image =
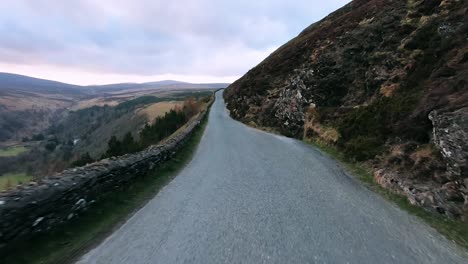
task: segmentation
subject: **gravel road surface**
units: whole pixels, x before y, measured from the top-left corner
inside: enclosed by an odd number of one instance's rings
[[[214,263],[468,263],[465,253],[459,248],[422,222],[398,208],[364,187],[357,181],[343,172],[337,163],[310,146],[299,141],[267,133],[250,128],[230,118],[219,91],[216,101],[211,110],[208,125],[193,160],[181,171],[179,175],[113,234],[101,244],[81,258],[78,263],[114,264],[195,263],[205,264]]]

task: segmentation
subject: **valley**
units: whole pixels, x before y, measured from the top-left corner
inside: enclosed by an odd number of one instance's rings
[[[0,74],[0,178],[11,178],[7,185],[14,186],[16,175],[21,175],[20,179],[37,179],[63,170],[71,166],[83,157],[91,157],[89,161],[99,159],[106,151],[109,139],[113,136],[121,140],[128,132],[138,140],[139,133],[147,123],[152,124],[156,118],[174,109],[182,109],[184,101],[193,98],[197,100],[210,95],[217,85],[207,84],[193,84],[171,81],[165,81],[160,83],[113,85],[85,87],[75,86],[21,76]]]
[[[30,264],[266,263],[468,263],[468,22],[468,0],[196,1],[169,3],[162,1],[76,1],[56,3],[49,1],[10,1],[0,12],[0,58],[0,117],[0,264]]]

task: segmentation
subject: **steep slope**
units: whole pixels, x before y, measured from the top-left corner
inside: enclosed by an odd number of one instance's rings
[[[374,167],[376,180],[384,186],[406,195],[414,203],[436,212],[453,217],[466,217],[468,213],[468,53],[468,25],[466,21],[468,2],[459,0],[412,0],[406,1],[356,0],[321,21],[310,26],[298,36],[283,46],[227,89],[224,96],[233,117],[256,126],[273,128],[284,134],[299,138],[318,139],[337,146],[351,158],[360,161],[366,161]]]

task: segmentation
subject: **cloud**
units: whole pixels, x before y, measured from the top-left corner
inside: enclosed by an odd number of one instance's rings
[[[318,3],[302,0],[248,0],[226,1],[204,0],[179,0],[175,1],[147,0],[78,0],[74,1],[52,0],[1,0],[0,7],[0,56],[3,65],[0,71],[9,71],[5,65],[36,67],[48,66],[111,76],[138,76],[142,77],[168,75],[210,76],[214,78],[224,78],[228,76],[240,76],[267,56],[276,48],[296,35],[303,29],[332,11],[345,4],[349,0],[335,0]]]

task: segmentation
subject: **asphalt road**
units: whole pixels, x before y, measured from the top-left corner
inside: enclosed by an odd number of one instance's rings
[[[403,263],[468,263],[461,250],[429,227],[365,188],[357,181],[343,172],[336,163],[313,148],[299,141],[255,130],[231,119],[225,109],[222,97],[219,92],[210,114],[209,122],[196,154],[186,168],[153,199],[118,230],[100,245],[84,256],[78,263],[118,264],[123,263],[137,264],[170,263]]]

